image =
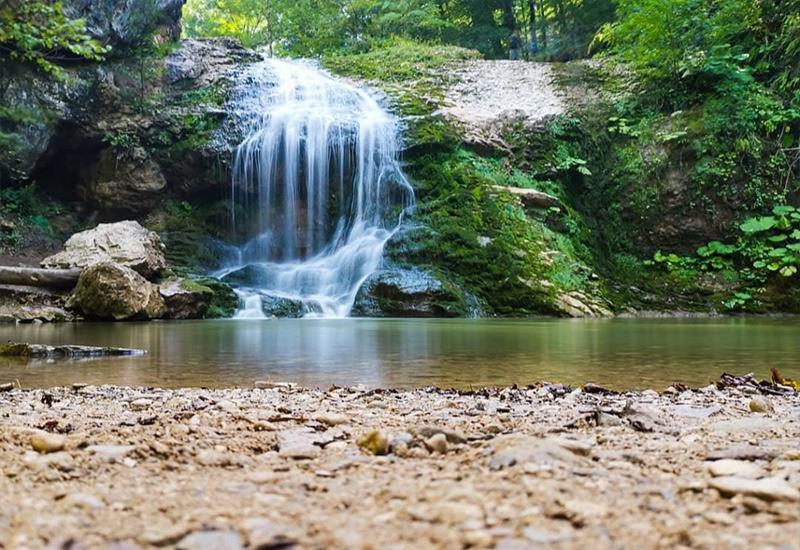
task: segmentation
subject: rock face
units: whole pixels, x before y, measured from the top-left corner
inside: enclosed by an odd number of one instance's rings
[[[181,10],[186,0],[63,0],[64,14],[73,19],[85,19],[88,34],[104,44],[115,46],[134,46],[148,39],[151,33],[157,34],[160,39],[174,40],[180,37],[180,24]]]
[[[135,215],[149,212],[159,204],[167,183],[159,166],[142,147],[136,147],[124,155],[117,154],[111,149],[106,149],[101,152],[97,161],[90,169],[86,184],[82,185],[80,191],[84,202],[98,210],[105,217],[115,217],[121,215]]]
[[[476,315],[474,301],[454,284],[440,280],[431,273],[418,269],[391,268],[379,271],[370,276],[362,286],[357,295],[352,314],[359,317],[457,317],[472,316]]]
[[[83,268],[103,262],[111,262],[130,268],[146,278],[155,277],[167,267],[163,245],[157,234],[142,227],[137,221],[125,221],[111,224],[100,224],[96,228],[73,235],[65,244],[65,250],[42,261],[42,268]]]
[[[104,262],[92,265],[83,271],[73,294],[70,299],[69,305],[91,318],[107,320],[145,320],[161,318],[167,313],[167,307],[156,286],[149,282],[131,268],[110,262]]]

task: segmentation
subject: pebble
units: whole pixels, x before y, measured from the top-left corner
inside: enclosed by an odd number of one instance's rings
[[[389,453],[390,449],[390,443],[385,433],[379,430],[375,430],[368,433],[361,437],[357,442],[358,446],[368,452],[375,455],[385,455]]]
[[[131,402],[129,406],[131,410],[136,411],[140,411],[145,410],[151,407],[153,403],[153,401],[149,399],[141,398],[142,399],[137,399]]]
[[[342,414],[332,413],[325,413],[314,416],[314,420],[323,424],[332,427],[344,424],[347,424],[351,419],[347,416]]]
[[[447,438],[444,434],[440,433],[429,438],[425,441],[425,445],[431,453],[435,453],[442,454],[446,454],[448,447],[448,443]]]
[[[58,434],[54,434],[42,431],[36,431],[31,437],[30,442],[33,449],[40,453],[54,453],[63,450],[66,444],[66,437]]]
[[[732,476],[714,478],[709,482],[709,486],[717,490],[724,496],[732,496],[738,494],[755,497],[767,501],[783,501],[794,502],[800,500],[800,491],[782,479],[776,477],[755,480]]]
[[[768,399],[764,397],[758,396],[750,400],[749,404],[749,408],[751,412],[758,413],[774,413],[774,408],[772,404]]]
[[[96,496],[86,493],[71,493],[64,498],[63,501],[67,506],[85,509],[101,509],[105,504]]]
[[[14,389],[14,384],[12,383],[2,383],[4,384],[0,384],[0,392],[5,392],[10,391]]]
[[[112,463],[121,461],[129,454],[136,450],[136,447],[131,445],[113,445],[98,444],[94,445],[91,445],[86,448],[86,451],[92,454],[96,455],[105,459]]]

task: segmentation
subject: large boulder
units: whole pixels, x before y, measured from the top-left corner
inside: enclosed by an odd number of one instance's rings
[[[108,320],[145,320],[161,318],[167,313],[167,307],[157,287],[149,282],[131,268],[111,262],[103,262],[89,266],[82,272],[77,285],[69,301],[69,307],[79,311],[89,318]]]
[[[471,317],[480,315],[480,308],[476,299],[451,282],[443,280],[429,272],[418,269],[391,268],[378,271],[369,277],[358,292],[352,312],[355,317]]]
[[[128,267],[147,278],[157,277],[167,266],[164,251],[164,246],[157,234],[144,228],[137,221],[123,221],[110,224],[100,224],[96,228],[75,234],[65,243],[65,250],[42,260],[41,265],[46,268],[83,268],[103,262],[111,262]]]
[[[185,0],[62,0],[65,15],[73,19],[81,19],[85,21],[88,34],[102,43],[118,47],[135,46],[147,41],[155,35],[162,40],[175,40],[179,38],[181,28],[180,24],[181,12]]]

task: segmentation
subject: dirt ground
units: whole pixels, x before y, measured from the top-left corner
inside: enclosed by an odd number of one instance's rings
[[[0,548],[180,548],[190,550],[297,548],[800,548],[800,393],[764,396],[755,387],[610,394],[593,387],[574,391],[558,385],[478,391],[467,394],[429,389],[409,391],[374,391],[363,388],[304,389],[263,383],[257,389],[172,390],[90,386],[44,390],[0,391]]]

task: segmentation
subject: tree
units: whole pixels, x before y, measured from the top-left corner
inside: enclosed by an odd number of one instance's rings
[[[93,60],[100,60],[109,49],[96,42],[86,32],[83,20],[71,20],[64,15],[61,3],[44,0],[7,0],[0,7],[0,55],[9,58],[33,63],[46,72],[53,74],[60,74],[60,70],[55,62],[78,58]]]

